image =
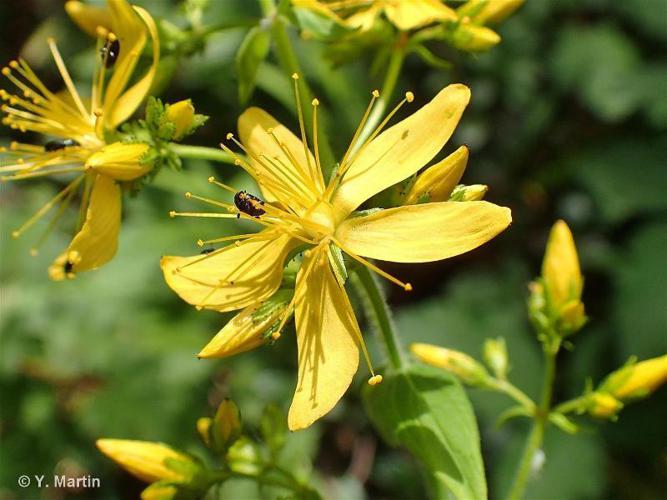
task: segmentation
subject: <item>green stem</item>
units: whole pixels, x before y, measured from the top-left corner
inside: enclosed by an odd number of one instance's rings
[[[373,320],[382,337],[385,344],[392,367],[397,370],[401,369],[404,365],[405,361],[397,334],[395,326],[391,318],[389,309],[377,278],[366,267],[360,266],[355,269],[355,275],[358,279],[354,281],[358,291],[362,296],[367,309],[366,312],[368,318]]]
[[[329,170],[333,168],[335,160],[326,132],[325,123],[319,123],[318,137],[313,137],[313,109],[311,105],[313,94],[305,78],[292,44],[284,21],[277,13],[273,0],[261,0],[260,4],[264,14],[272,23],[272,38],[275,45],[276,54],[281,65],[290,80],[295,73],[300,77],[297,81],[306,132],[310,137],[311,141],[318,141],[319,153],[323,169],[324,179],[328,178]]]
[[[508,381],[494,378],[489,383],[489,387],[507,395],[533,413],[536,408],[535,403],[522,391]]]
[[[562,403],[554,408],[553,411],[555,413],[559,413],[564,414],[580,409],[584,403],[588,400],[588,396],[581,396]]]
[[[398,42],[392,50],[386,75],[381,88],[380,93],[370,114],[351,151],[351,155],[355,153],[371,135],[385,115],[388,104],[391,99],[403,65],[406,53],[402,43]]]
[[[177,144],[171,143],[168,148],[175,154],[182,158],[202,159],[214,161],[223,163],[234,164],[235,158],[226,152],[218,148],[213,148],[200,146]]]
[[[532,428],[516,473],[513,484],[508,497],[511,500],[518,500],[523,496],[531,473],[533,463],[533,459],[537,450],[542,446],[545,428],[549,416],[555,373],[555,358],[560,344],[550,347],[548,343],[545,347],[545,373],[541,397],[540,405],[535,414]]]

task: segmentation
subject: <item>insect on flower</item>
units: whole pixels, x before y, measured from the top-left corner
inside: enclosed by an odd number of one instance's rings
[[[262,206],[264,205],[264,201],[257,197],[244,191],[239,191],[234,196],[234,203],[240,212],[242,212],[253,217],[258,217],[266,213]],[[240,213],[236,215],[240,219]]]
[[[150,171],[153,165],[141,161],[149,148],[147,144],[122,142],[116,132],[117,128],[131,116],[147,95],[154,78],[159,57],[159,43],[156,25],[148,12],[141,8],[132,6],[125,0],[108,0],[106,8],[86,6],[73,0],[66,4],[67,11],[80,24],[93,20],[96,27],[85,30],[96,35],[98,50],[102,56],[94,70],[90,98],[82,97],[70,74],[54,38],[48,38],[49,49],[65,87],[65,92],[54,92],[48,88],[24,59],[12,60],[1,72],[15,90],[0,89],[3,116],[2,123],[20,132],[33,132],[57,138],[48,141],[42,146],[15,141],[7,148],[0,148],[3,157],[0,169],[0,181],[17,181],[48,176],[65,177],[67,185],[11,235],[18,238],[55,207],[55,213],[44,234],[30,252],[34,255],[79,193],[81,202],[75,236],[69,246],[55,261],[49,269],[50,278],[57,280],[74,277],[77,272],[95,269],[110,260],[116,252],[121,210],[121,183],[138,179]],[[150,37],[152,44],[152,63],[137,80],[132,79],[139,57]]]
[[[255,210],[262,209],[261,218],[246,211],[246,204],[238,205],[239,190],[209,177],[209,181],[234,196],[234,204],[186,193],[186,197],[217,207],[223,212],[170,212],[171,216],[242,219],[257,223],[262,231],[197,242],[201,245],[226,242],[232,243],[205,255],[163,257],[161,265],[167,284],[194,307],[222,312],[241,310],[200,353],[200,357],[222,357],[278,338],[290,317],[295,317],[298,352],[298,381],[288,419],[290,430],[305,428],[331,410],[349,386],[358,367],[360,350],[369,366],[371,386],[381,382],[382,375],[376,375],[345,288],[345,281],[336,264],[342,253],[409,292],[413,286],[384,271],[368,259],[408,263],[431,262],[468,252],[491,239],[510,225],[510,210],[484,201],[426,203],[379,210],[365,214],[353,214],[367,199],[415,174],[437,154],[453,132],[470,98],[468,87],[454,84],[442,90],[432,101],[401,122],[384,130],[397,111],[415,98],[410,92],[361,145],[356,143],[380,93],[374,90],[369,106],[334,176],[326,183],[322,172],[318,141],[318,99],[313,100],[312,152],[307,139],[297,75],[293,75],[301,139],[260,108],[249,108],[238,118],[239,140],[230,132],[225,138],[243,150],[247,157],[238,156],[225,144],[221,145],[258,184],[264,201],[242,196]],[[275,309],[277,315],[265,325],[272,328],[268,338],[251,337],[241,350],[236,340],[258,332],[250,328],[253,311],[280,292],[286,258],[299,248],[303,256],[296,278],[296,286],[286,306]]]

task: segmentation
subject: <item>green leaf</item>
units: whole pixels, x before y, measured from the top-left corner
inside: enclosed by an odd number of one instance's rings
[[[367,412],[375,425],[387,441],[394,446],[404,446],[423,462],[433,480],[434,497],[439,498],[446,496],[447,489],[457,498],[474,499],[486,498],[486,484],[480,446],[480,439],[474,414],[466,394],[456,379],[444,371],[426,365],[412,365],[398,372],[387,375],[380,385],[366,387],[364,394]]]
[[[259,66],[264,60],[269,52],[271,41],[271,36],[269,32],[257,26],[249,30],[238,51],[235,62],[238,81],[238,94],[241,105],[245,105],[252,95],[255,85],[257,73]]]

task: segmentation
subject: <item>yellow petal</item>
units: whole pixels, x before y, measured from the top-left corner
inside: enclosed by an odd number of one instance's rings
[[[147,95],[154,79],[159,59],[160,49],[158,32],[155,23],[149,13],[140,7],[133,7],[125,0],[108,0],[112,16],[112,29],[118,37],[120,44],[120,54],[114,66],[113,75],[110,80],[105,93],[103,115],[106,128],[114,128],[131,116]],[[125,89],[130,80],[147,39],[146,30],[152,41],[152,61],[146,73],[126,91]]]
[[[422,27],[435,22],[440,22],[449,20],[453,21],[457,19],[455,11],[444,5],[438,0],[391,0],[386,2],[384,9],[387,17],[397,28],[404,31]]]
[[[381,11],[381,6],[374,4],[367,9],[363,9],[353,14],[344,20],[346,25],[352,28],[358,29],[361,31],[367,31],[373,28],[376,20]]]
[[[651,393],[667,381],[667,355],[658,357],[643,361],[621,369],[611,375],[605,385],[615,398],[624,399],[639,397],[643,397]]]
[[[319,251],[305,259],[297,277],[297,301],[295,310],[298,348],[298,377],[297,386],[288,417],[288,425],[291,431],[306,428],[333,408],[347,390],[358,367],[359,355],[357,340],[361,338],[359,328],[348,298],[344,289],[340,287],[330,267],[326,251]],[[312,265],[312,269],[304,281],[304,274],[306,269]]]
[[[548,241],[542,268],[542,274],[551,306],[556,310],[569,301],[575,299],[580,299],[583,286],[583,282],[575,243],[571,232],[565,221],[559,220],[553,225]]]
[[[273,294],[279,288],[282,278],[284,261],[288,253],[299,244],[298,240],[292,240],[289,236],[269,230],[260,233],[255,237],[225,248],[222,252],[188,257],[167,256],[162,258],[161,265],[167,284],[184,300],[193,305],[223,312],[240,309],[264,300]]]
[[[269,200],[277,200],[286,205],[293,206],[293,196],[299,196],[313,204],[323,190],[319,173],[315,177],[312,172],[315,167],[315,160],[310,151],[304,151],[304,144],[293,133],[270,115],[260,108],[250,107],[238,118],[238,128],[241,141],[250,153],[252,166],[262,175],[266,176],[279,187],[269,189],[265,186],[261,186],[263,195]],[[276,139],[289,151],[289,155],[280,147]],[[273,131],[274,138],[268,131]]]
[[[362,148],[344,176],[339,187],[334,194],[333,201],[339,221],[343,219],[370,197],[414,174],[436,155],[452,135],[470,98],[470,91],[465,85],[455,84],[447,87],[438,93],[434,99],[410,116],[382,133],[370,143]]]
[[[100,439],[95,442],[98,449],[130,473],[141,480],[150,483],[165,480],[177,481],[187,479],[182,475],[166,466],[166,460],[175,460],[194,465],[193,461],[188,457],[161,443],[131,440],[111,439]]]
[[[286,307],[286,303],[281,307],[274,308],[270,313],[258,318],[254,317],[261,304],[257,303],[245,308],[225,325],[219,332],[202,350],[198,355],[199,358],[218,358],[227,357],[259,347],[265,343],[265,331],[280,318]]]
[[[111,24],[111,15],[109,10],[106,6],[102,7],[93,5],[86,4],[77,0],[68,0],[65,5],[65,10],[72,20],[84,31],[90,36],[97,38],[97,27],[101,26],[109,29]]]
[[[606,393],[600,392],[594,392],[589,397],[589,406],[588,410],[591,415],[597,418],[610,418],[615,416],[622,408],[623,404],[612,396]]]
[[[81,229],[76,235],[65,252],[56,260],[49,270],[51,278],[57,280],[69,277],[78,272],[96,269],[110,260],[116,253],[121,220],[121,191],[117,183],[111,178],[101,175],[97,175],[93,184],[85,221]]]
[[[429,203],[387,209],[364,216],[354,217],[343,222],[338,228],[335,235],[344,249],[362,256],[395,262],[408,262],[412,263],[436,261],[458,255],[474,249],[493,238],[511,224],[511,214],[510,209],[479,200],[477,202],[451,202]]]
[[[466,168],[469,154],[469,150],[466,146],[462,146],[438,163],[430,167],[420,174],[417,178],[406,197],[405,202],[406,205],[415,204],[423,197],[427,197],[428,201],[435,202],[448,200],[453,189],[459,182]]]
[[[489,28],[472,24],[460,24],[457,29],[453,32],[451,39],[452,44],[458,49],[473,52],[488,50],[490,48],[496,45],[501,41],[501,37],[494,31]]]
[[[85,164],[86,168],[92,169],[99,173],[117,180],[124,181],[128,181],[136,179],[143,176],[151,170],[153,166],[151,162],[141,163],[140,160],[149,151],[149,145],[144,143],[136,143],[128,144],[120,142],[116,142],[104,147],[89,157]]]

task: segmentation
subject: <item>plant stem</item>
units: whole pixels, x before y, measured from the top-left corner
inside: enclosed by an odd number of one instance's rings
[[[234,164],[234,157],[226,152],[218,148],[213,148],[200,146],[176,144],[173,143],[169,145],[169,149],[175,154],[182,158],[202,159],[220,162],[223,163]]]
[[[490,383],[490,388],[493,388],[507,395],[532,412],[534,412],[536,408],[535,403],[522,391],[508,381],[494,378]]]
[[[533,459],[537,450],[541,447],[543,440],[546,423],[549,415],[555,374],[555,362],[556,356],[559,346],[558,342],[555,346],[545,345],[545,374],[541,396],[540,405],[535,414],[531,431],[529,436],[515,476],[513,485],[508,496],[509,500],[517,500],[521,498],[524,493],[531,474]]]
[[[351,150],[351,154],[355,153],[371,135],[384,116],[389,102],[391,99],[402,68],[405,57],[405,50],[402,43],[399,40],[392,50],[386,74],[380,91],[380,95],[377,99],[373,108],[357,140]]]
[[[304,76],[287,31],[285,22],[277,13],[273,0],[260,0],[262,10],[266,18],[271,20],[272,36],[277,56],[280,64],[290,80],[294,74],[300,75],[297,84],[301,100],[301,106],[305,124],[306,134],[310,135],[311,142],[318,141],[319,152],[323,169],[324,179],[328,178],[329,170],[333,168],[335,160],[326,132],[325,123],[319,123],[318,137],[313,137],[313,108],[311,104],[313,94]]]
[[[404,366],[405,362],[395,326],[392,320],[389,309],[377,278],[366,267],[360,266],[355,269],[355,274],[358,279],[353,281],[365,304],[367,317],[373,321],[381,334],[386,347],[391,364],[394,369],[399,370]]]
[[[555,407],[553,411],[556,413],[560,413],[564,414],[579,409],[582,405],[588,398],[588,396],[581,396],[562,403]]]

